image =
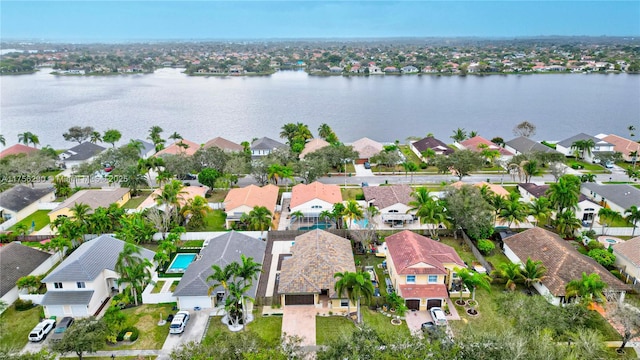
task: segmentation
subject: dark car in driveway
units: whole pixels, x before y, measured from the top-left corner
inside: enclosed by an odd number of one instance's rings
[[[364,168],[369,170],[370,168],[371,170],[371,166],[369,162],[364,162]]]
[[[63,317],[65,318],[61,319],[56,328],[51,336],[51,341],[58,341],[62,339],[68,327],[69,327],[73,324],[74,320],[72,317]]]

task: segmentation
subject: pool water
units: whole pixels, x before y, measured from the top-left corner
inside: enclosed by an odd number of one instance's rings
[[[615,244],[619,241],[617,241],[613,239],[606,239],[606,243],[607,242],[611,244]]]
[[[299,227],[298,230],[307,230],[322,229],[322,230],[326,229],[331,228],[332,224],[330,223],[319,222],[311,226],[307,226]]]
[[[195,260],[196,254],[177,254],[167,270],[166,273],[184,273],[190,264]]]
[[[355,220],[354,223],[358,225],[360,229],[366,229],[368,227],[369,221],[368,219],[363,219],[361,220]]]

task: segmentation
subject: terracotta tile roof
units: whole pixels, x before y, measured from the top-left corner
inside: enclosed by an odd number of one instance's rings
[[[614,151],[622,153],[623,157],[627,162],[632,160],[629,154],[630,152],[637,151],[640,153],[640,143],[635,142],[619,136],[612,134],[604,137],[601,139],[607,142],[614,145]]]
[[[612,246],[614,253],[620,254],[637,266],[640,267],[640,236],[615,244]]]
[[[448,155],[453,153],[454,149],[451,148],[446,144],[440,140],[433,137],[426,137],[411,144],[421,153],[428,149],[433,149],[437,154],[441,154]]]
[[[292,188],[292,194],[290,203],[290,207],[294,208],[314,199],[319,199],[332,204],[342,202],[342,195],[339,186],[330,184],[323,184],[317,181],[310,184],[298,184]]]
[[[0,158],[3,158],[7,156],[21,154],[27,154],[34,153],[39,151],[37,148],[31,147],[21,144],[15,144],[5,149],[1,152],[0,153]]]
[[[561,238],[557,234],[541,228],[536,227],[504,239],[504,243],[523,263],[529,258],[535,261],[540,261],[547,269],[547,277],[542,282],[554,296],[565,296],[565,286],[572,280],[581,278],[583,273],[597,273],[604,282],[608,284],[609,289],[629,291],[630,288],[591,258],[581,254],[569,243]]]
[[[387,244],[388,252],[392,259],[396,269],[396,273],[400,275],[411,274],[447,274],[444,263],[451,263],[459,265],[461,267],[466,267],[463,261],[452,247],[441,243],[424,236],[419,235],[408,230],[406,230],[387,237],[385,240]]]
[[[364,159],[368,159],[382,151],[384,149],[382,144],[380,143],[365,137],[360,139],[356,141],[351,144],[354,150],[359,154],[359,158]]]
[[[487,186],[494,194],[498,194],[502,196],[503,197],[508,197],[510,194],[508,190],[501,186],[496,184],[489,183],[482,181],[483,182],[479,182],[472,184],[478,188],[482,188],[483,186]],[[459,181],[449,185],[451,186],[459,189],[460,188],[464,185],[465,185],[469,184],[461,181]]]
[[[302,294],[319,293],[323,289],[329,289],[329,297],[336,298],[336,293],[334,288],[336,280],[333,275],[338,272],[356,272],[350,240],[346,239],[322,230],[314,230],[295,237],[295,242],[291,249],[292,256],[283,261],[278,288],[280,294]]]
[[[234,152],[243,152],[243,146],[221,137],[216,137],[206,142],[203,147],[207,149],[214,146],[219,148],[225,151]]]
[[[118,201],[122,198],[129,192],[129,188],[112,188],[108,189],[104,189],[96,190],[98,189],[83,190],[79,191],[52,210],[54,212],[64,208],[70,208],[79,203],[83,203],[90,206],[89,207],[93,210],[99,207],[108,207],[109,205]]]
[[[308,154],[316,151],[322,148],[329,146],[330,144],[326,141],[320,138],[314,138],[306,144],[299,157],[302,159]]]
[[[164,149],[156,153],[155,156],[157,157],[168,154],[174,155],[179,154],[185,154],[189,156],[193,155],[200,147],[201,145],[189,140],[183,139],[178,142],[173,143]],[[189,146],[186,149],[182,147],[177,145],[177,144],[181,142]]]
[[[498,150],[502,156],[508,156],[515,155],[508,150],[480,136],[475,136],[475,137],[462,141],[460,144],[467,149],[476,152],[481,152],[481,149],[478,148],[479,145],[484,144],[488,146],[490,150]]]
[[[225,198],[224,201],[226,211],[230,211],[244,205],[252,208],[256,206],[265,206],[268,210],[273,212],[276,206],[278,198],[278,187],[272,184],[269,184],[263,187],[259,187],[255,185],[251,185],[241,188],[237,188],[231,189]]]
[[[197,196],[205,197],[208,187],[202,186],[188,186],[181,188],[183,193],[180,197],[179,202],[180,206],[184,206],[189,199],[195,198]],[[148,196],[138,207],[137,209],[141,210],[149,208],[157,205],[156,197],[162,193],[162,189],[156,189],[153,193]]]
[[[412,284],[410,285],[400,285],[400,295],[404,298],[448,298],[448,292],[445,284],[436,284],[418,285]]]
[[[404,185],[381,186],[371,186],[363,187],[364,197],[367,202],[371,202],[380,209],[386,208],[397,203],[401,203],[406,205],[413,200],[411,194],[413,190],[409,185],[403,184]]]

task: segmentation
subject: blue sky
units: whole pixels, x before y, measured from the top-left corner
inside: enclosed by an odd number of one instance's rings
[[[198,1],[186,2],[164,1],[1,1],[0,5],[0,28],[3,39],[30,39],[60,41],[102,41],[186,39],[342,38],[419,37],[453,37],[457,36],[506,37],[548,35],[640,36],[640,1],[394,1]]]

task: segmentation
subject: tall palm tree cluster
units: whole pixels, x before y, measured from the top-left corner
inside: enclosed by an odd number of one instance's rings
[[[535,283],[539,283],[546,278],[545,274],[547,270],[540,261],[534,261],[530,258],[527,258],[527,261],[521,266],[515,263],[508,262],[500,264],[491,274],[496,281],[505,281],[505,288],[512,291],[515,290],[517,283],[523,283],[529,290]]]
[[[148,283],[151,279],[151,274],[150,269],[152,265],[149,260],[141,256],[141,249],[135,245],[127,242],[119,255],[115,267],[115,271],[121,276],[117,281],[118,285],[123,284],[128,284],[130,289],[130,293],[136,306],[138,305],[139,296],[142,292],[142,290]]]
[[[313,136],[307,125],[299,122],[297,123],[288,123],[283,125],[282,129],[280,133],[280,137],[287,140],[287,144],[288,143],[292,152],[296,154],[300,154],[304,148],[305,145],[308,140],[313,138]]]
[[[239,228],[248,230],[257,231],[261,231],[261,238],[263,238],[263,233],[270,229],[273,220],[273,216],[270,210],[263,206],[256,206],[248,213],[246,213],[241,216],[238,226]]]
[[[342,297],[346,293],[348,300],[347,309],[347,313],[350,314],[350,303],[355,301],[357,308],[357,323],[362,323],[361,306],[361,299],[363,298],[367,301],[371,300],[374,294],[374,287],[369,272],[359,270],[356,272],[350,272],[348,271],[335,273],[333,277],[337,279],[334,288],[339,297]]]
[[[261,264],[255,262],[252,257],[247,257],[242,253],[239,263],[235,262],[228,264],[223,268],[218,265],[212,265],[213,273],[207,277],[207,282],[211,282],[209,289],[209,297],[217,288],[222,287],[224,291],[224,302],[226,312],[231,325],[237,326],[241,324],[246,324],[250,316],[246,308],[247,301],[252,302],[255,300],[245,294],[250,290],[261,271]]]
[[[434,195],[430,194],[429,190],[424,187],[419,187],[411,194],[414,199],[407,204],[411,207],[407,212],[415,212],[415,216],[417,216],[421,224],[427,224],[431,225],[428,230],[431,238],[434,239],[438,239],[438,229],[440,224],[448,224],[449,222],[445,213],[445,205],[444,201],[437,199]]]
[[[56,251],[61,251],[72,246],[81,244],[84,240],[84,235],[89,234],[100,234],[113,233],[117,231],[121,228],[121,220],[124,215],[124,209],[122,209],[115,203],[106,208],[102,207],[98,207],[92,213],[89,205],[82,203],[76,203],[71,208],[71,213],[72,217],[60,216],[53,221],[52,226],[56,231],[56,235],[49,245]]]

